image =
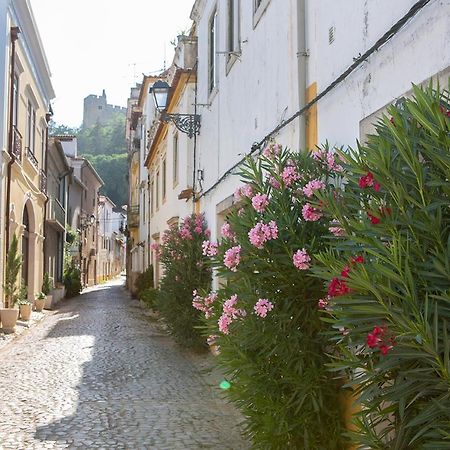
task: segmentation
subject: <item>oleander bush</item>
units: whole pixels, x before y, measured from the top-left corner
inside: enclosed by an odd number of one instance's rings
[[[160,282],[159,293],[155,302],[156,309],[160,312],[176,341],[182,346],[197,349],[205,348],[205,343],[198,328],[201,324],[200,313],[192,308],[192,293],[195,288],[208,289],[211,283],[211,270],[206,263],[207,258],[202,253],[202,242],[210,236],[203,215],[192,215],[185,218],[180,226],[175,225],[166,230],[163,236],[159,247],[153,246],[154,250],[158,252],[164,273]]]
[[[324,319],[330,323],[330,336],[339,353],[331,367],[339,373],[345,372],[361,410],[355,417],[356,429],[351,439],[360,449],[450,449],[450,108],[448,92],[414,87],[413,98],[400,100],[377,124],[375,134],[356,149],[342,154],[346,180],[345,189],[328,187],[318,192],[315,206],[336,223],[341,232],[331,249],[323,251],[317,258],[325,267],[316,272],[327,281],[328,298],[322,299]]]
[[[256,448],[269,449],[346,449],[340,386],[345,382],[340,376],[329,372],[326,365],[331,362],[328,353],[333,351],[327,337],[322,333],[326,327],[316,301],[326,295],[322,281],[310,270],[316,262],[314,255],[326,249],[329,242],[321,237],[329,234],[330,223],[311,202],[317,192],[331,182],[339,184],[341,167],[333,152],[314,154],[292,152],[272,143],[256,158],[249,158],[240,174],[245,184],[235,192],[236,203],[221,231],[222,237],[219,243],[204,241],[203,253],[211,258],[212,265],[220,278],[221,286],[217,292],[200,291],[194,295],[193,306],[204,313],[205,329],[209,342],[219,347],[218,361],[226,373],[231,386],[225,393],[239,407],[245,418],[245,430]]]
[[[153,265],[150,265],[146,270],[138,275],[136,279],[135,284],[136,294],[139,299],[141,299],[142,294],[145,290],[150,288],[154,288],[154,284]]]
[[[65,269],[63,278],[66,291],[65,298],[70,298],[76,296],[80,294],[82,290],[81,277],[81,271],[77,268],[73,266],[67,266]]]
[[[158,290],[154,288],[149,287],[141,291],[139,299],[144,302],[147,308],[154,308],[156,299],[157,299],[158,294]]]

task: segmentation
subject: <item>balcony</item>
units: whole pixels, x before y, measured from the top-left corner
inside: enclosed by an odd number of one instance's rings
[[[12,152],[16,160],[21,161],[22,161],[22,136],[15,126],[13,128],[13,143]]]
[[[26,147],[26,149],[27,157],[32,166],[37,170],[39,170],[39,165],[38,161],[35,156],[33,150],[28,147]]]
[[[134,228],[138,228],[139,224],[139,205],[135,205],[133,206],[129,206],[128,209],[128,227],[129,229]]]
[[[42,169],[40,172],[40,184],[39,182],[40,191],[44,193],[45,194],[47,194],[47,177],[44,171]]]
[[[65,230],[66,217],[65,210],[57,199],[53,198],[49,198],[47,205],[47,220],[49,223],[62,231]]]

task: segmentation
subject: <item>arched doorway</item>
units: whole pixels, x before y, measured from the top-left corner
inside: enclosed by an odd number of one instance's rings
[[[30,253],[30,225],[28,209],[26,205],[25,205],[23,213],[22,223],[24,227],[22,238],[22,278],[27,286],[29,285],[29,275]]]

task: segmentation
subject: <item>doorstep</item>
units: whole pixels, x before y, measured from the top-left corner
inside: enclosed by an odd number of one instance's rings
[[[18,318],[14,333],[5,334],[0,327],[0,350],[3,350],[7,346],[13,341],[31,328],[40,322],[46,317],[54,313],[53,311],[41,311],[43,312],[32,311],[32,313],[29,321],[24,321]]]

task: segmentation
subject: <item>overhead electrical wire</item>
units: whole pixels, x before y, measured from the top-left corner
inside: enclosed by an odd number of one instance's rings
[[[407,22],[411,19],[432,0],[420,0],[414,4],[406,14],[399,20],[363,54],[355,58],[353,63],[322,91],[303,107],[271,131],[258,142],[253,144],[249,153],[229,169],[210,187],[195,198],[195,202],[207,195],[212,191],[226,178],[235,171],[235,169],[243,163],[247,157],[261,151],[263,146],[275,135],[294,120],[309,110],[315,104],[324,97],[351,74],[357,68],[384,45],[402,29]]]

